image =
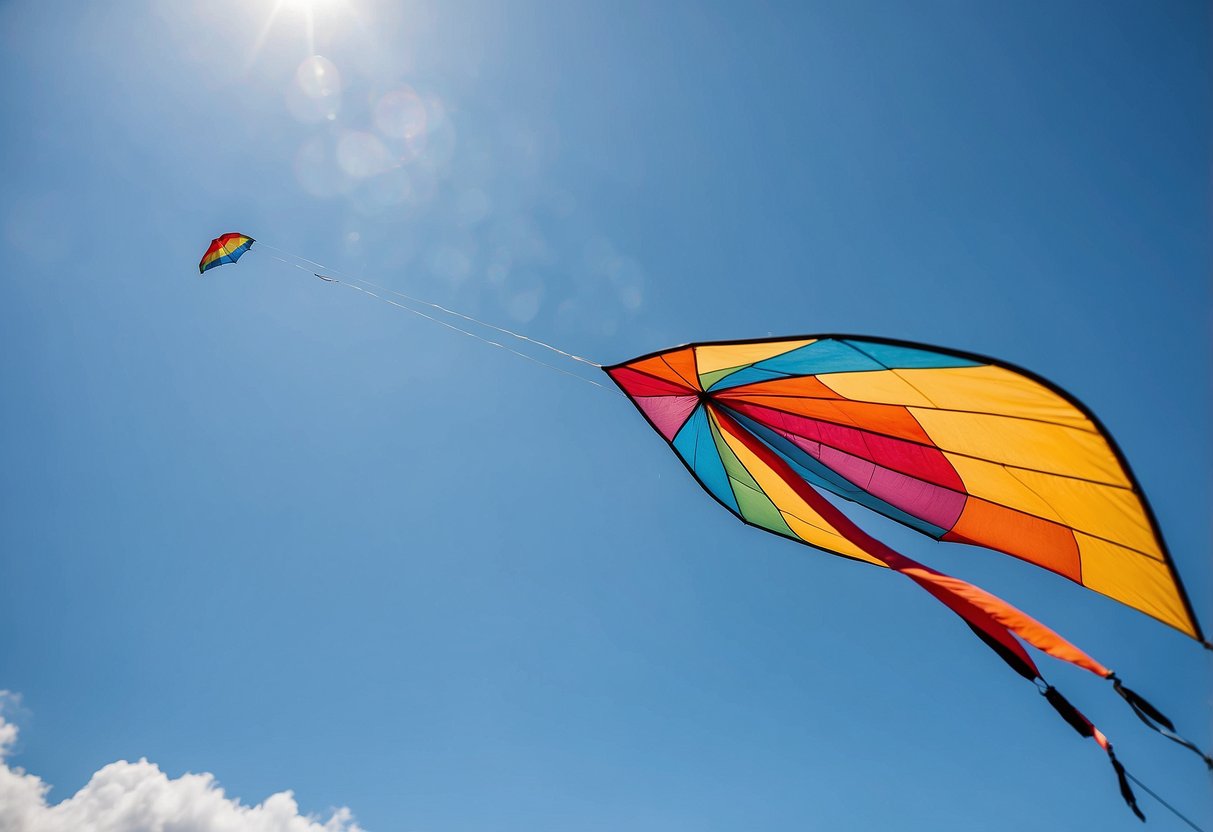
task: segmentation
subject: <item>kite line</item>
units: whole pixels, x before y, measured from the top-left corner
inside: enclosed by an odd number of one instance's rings
[[[268,257],[328,282],[347,287],[362,294],[388,304],[539,365],[609,392],[618,393],[615,389],[540,359],[502,343],[377,293],[371,289],[396,296],[410,303],[423,306],[545,349],[564,358],[599,369],[603,365],[526,335],[488,322],[443,306],[332,268],[321,263],[257,240],[258,247],[278,252],[285,257],[267,253]],[[321,271],[315,271],[286,258],[301,261]],[[339,275],[342,279],[331,276]]]
[[[1199,826],[1130,773],[1126,771],[1126,777],[1134,783],[1177,817],[1197,832],[1204,832],[1203,828]]]

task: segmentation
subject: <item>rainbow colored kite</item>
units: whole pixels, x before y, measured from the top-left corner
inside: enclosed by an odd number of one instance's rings
[[[250,249],[255,240],[249,236],[237,233],[225,233],[214,239],[204,254],[199,264],[199,270],[200,274],[220,265],[237,262],[241,256]]]
[[[1027,372],[990,359],[899,342],[847,336],[816,336],[806,338],[691,345],[629,361],[607,370],[711,495],[745,522],[836,554],[887,565],[839,530],[819,511],[820,496],[806,484],[858,503],[936,539],[985,546],[1034,563],[1139,610],[1195,638],[1204,639],[1147,504],[1122,455],[1092,414],[1062,391]]]
[[[895,570],[917,583],[963,618],[983,640],[1027,679],[1044,681],[1021,641],[1111,680],[1146,723],[1210,760],[1192,744],[1174,735],[1172,725],[1093,658],[1019,610],[979,588],[916,563],[866,534],[824,495],[823,491],[859,504],[936,539],[988,547],[1040,566],[1155,618],[1207,645],[1144,496],[1122,455],[1093,414],[1060,389],[1026,371],[989,358],[898,341],[839,335],[686,345],[604,368],[707,492],[743,522],[827,552]],[[1122,770],[1103,735],[1048,685],[1045,696],[1080,733],[1096,739],[1113,760],[1126,798],[1137,811]]]

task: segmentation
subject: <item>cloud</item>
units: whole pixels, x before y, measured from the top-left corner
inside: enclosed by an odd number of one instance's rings
[[[211,773],[185,774],[173,780],[145,758],[136,762],[118,761],[102,767],[77,794],[51,806],[46,799],[50,786],[36,776],[7,763],[18,737],[18,727],[2,715],[19,704],[19,698],[7,691],[0,691],[0,829],[4,832],[362,832],[348,808],[335,809],[327,820],[301,814],[291,791],[275,793],[256,806],[244,806],[238,799],[228,798]]]

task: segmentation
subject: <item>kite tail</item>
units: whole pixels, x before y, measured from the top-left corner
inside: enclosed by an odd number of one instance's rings
[[[967,582],[940,573],[893,552],[893,557],[880,556],[890,567],[912,579],[963,618],[980,635],[989,636],[988,630],[982,630],[974,625],[971,612],[966,611],[965,606],[979,608],[1007,630],[1043,652],[1087,670],[1111,681],[1115,690],[1145,725],[1170,740],[1192,751],[1213,771],[1213,758],[1194,743],[1177,733],[1171,720],[1139,694],[1125,686],[1116,674],[1052,630],[999,598]],[[1004,653],[1005,639],[982,637],[985,642],[1018,672],[1024,675],[1022,664],[1010,661]],[[964,599],[968,605],[958,603],[958,599]]]
[[[1015,636],[1027,633],[1033,637],[1028,643],[1045,643],[1049,648],[1047,652],[1100,675],[1103,666],[1055,633],[1006,603],[972,585],[937,572],[897,554],[890,566],[915,581],[963,619],[977,636],[1021,676],[1042,686],[1042,695],[1064,720],[1083,737],[1094,739],[1106,753],[1117,776],[1120,793],[1127,805],[1140,820],[1145,820],[1124,770],[1105,735],[1055,688],[1046,681],[1033,660]]]
[[[979,609],[1007,630],[1043,652],[1087,670],[1111,681],[1116,692],[1123,698],[1143,724],[1170,740],[1192,751],[1213,771],[1213,758],[1194,743],[1177,733],[1170,719],[1138,693],[1126,687],[1116,674],[1052,630],[1001,599],[967,582],[940,573],[893,552],[893,557],[880,556],[890,567],[912,579],[959,615],[1001,656],[1021,675],[1026,675],[1021,662],[1013,662],[1005,655],[1006,638],[991,637],[988,628],[980,628],[973,623],[972,613],[966,607]]]
[[[1111,764],[1117,775],[1120,792],[1126,803],[1136,816],[1144,822],[1146,818],[1137,803],[1135,795],[1130,785],[1127,773],[1115,754],[1111,744],[1103,733],[1056,689],[1050,685],[1041,692],[1045,698],[1071,727],[1083,737],[1094,739],[1108,755]]]
[[[1046,652],[1103,676],[1115,678],[1109,670],[1101,673],[1102,665],[1055,633],[1006,603],[972,585],[937,572],[899,555],[890,566],[913,580],[950,608],[965,621],[978,637],[1020,675],[1043,686],[1041,693],[1058,714],[1081,736],[1093,739],[1105,752],[1117,776],[1120,794],[1133,813],[1141,820],[1145,820],[1129,782],[1128,776],[1105,735],[1054,687],[1047,683],[1034,662],[1015,636],[1019,635],[1034,646],[1043,645]],[[1145,700],[1139,700],[1146,708],[1160,716]]]
[[[1213,772],[1213,758],[1194,743],[1178,734],[1172,722],[1154,706],[1134,691],[1124,686],[1115,673],[1110,673],[1107,677],[1112,683],[1115,690],[1129,705],[1141,721],[1153,730],[1172,741],[1190,750],[1201,758],[1209,770]]]

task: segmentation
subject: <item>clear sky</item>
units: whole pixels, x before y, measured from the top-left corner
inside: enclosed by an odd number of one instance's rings
[[[6,719],[21,732],[7,760],[53,785],[51,804],[77,793],[103,765],[146,758],[170,778],[205,771],[248,806],[292,789],[300,811],[324,817],[343,805],[371,832],[1136,829],[1106,762],[943,608],[901,579],[748,529],[713,503],[627,401],[285,266],[262,250],[199,278],[196,263],[210,238],[230,230],[533,335],[606,364],[686,341],[853,331],[994,354],[1043,374],[1087,402],[1120,442],[1152,502],[1203,625],[1213,627],[1210,342],[1210,9],[1201,2],[866,3],[398,2],[235,0],[0,1],[0,236],[0,493],[0,688],[13,692]],[[1030,566],[982,550],[937,544],[862,517],[911,556],[985,586],[1054,626],[1111,666],[1207,746],[1210,742],[1210,653],[1161,625]],[[1196,759],[1145,730],[1102,682],[1042,658],[1046,673],[1110,735],[1128,769],[1210,829],[1209,779]],[[1182,827],[1143,793],[1154,829]]]

